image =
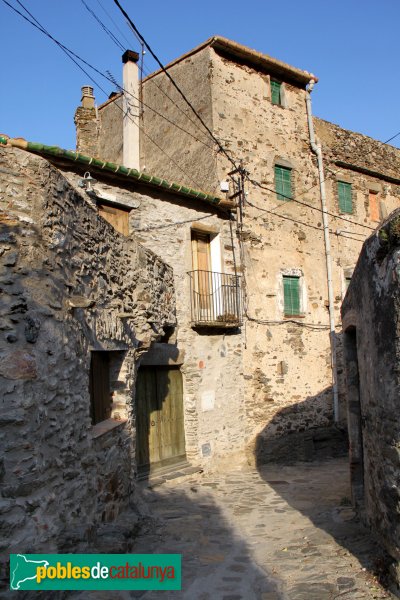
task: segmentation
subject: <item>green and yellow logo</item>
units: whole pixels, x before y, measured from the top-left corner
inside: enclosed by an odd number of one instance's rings
[[[15,590],[181,590],[181,555],[175,554],[128,554],[11,554],[10,559],[10,589]]]

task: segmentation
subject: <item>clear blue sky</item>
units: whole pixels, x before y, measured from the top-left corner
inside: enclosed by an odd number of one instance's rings
[[[313,93],[314,113],[320,117],[383,141],[400,131],[399,101],[400,95],[400,79],[398,75],[400,7],[400,0],[337,0],[331,3],[320,0],[289,0],[285,2],[224,0],[182,1],[148,1],[119,0],[164,64],[182,54],[213,35],[219,34],[318,75],[320,80]],[[62,52],[56,45],[27,23],[0,0],[2,90],[0,96],[0,133],[73,149],[75,145],[74,111],[80,100],[80,87],[91,82]],[[81,0],[20,0],[52,35],[103,72],[109,71],[117,81],[121,82],[121,52],[85,8]],[[112,0],[84,0],[125,46],[138,50],[138,44]],[[114,87],[94,73],[94,78],[105,88],[107,96],[94,85],[97,104],[103,102]],[[148,72],[155,69],[148,52],[144,64]],[[23,13],[17,0],[6,0]],[[400,136],[391,143],[400,146]],[[110,16],[122,31],[117,29]]]

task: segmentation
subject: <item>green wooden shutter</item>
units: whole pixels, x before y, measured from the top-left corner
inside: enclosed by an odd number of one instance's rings
[[[287,276],[283,276],[284,292],[284,315],[301,315],[300,306],[300,292],[299,277]]]
[[[281,105],[281,83],[276,81],[272,81],[270,82],[271,90],[271,100],[272,104],[279,105]]]
[[[353,213],[352,196],[352,188],[350,183],[338,181],[339,210],[343,213]]]
[[[277,165],[275,167],[275,188],[277,195],[277,199],[282,200],[289,200],[292,198],[291,173],[291,168],[282,167]]]

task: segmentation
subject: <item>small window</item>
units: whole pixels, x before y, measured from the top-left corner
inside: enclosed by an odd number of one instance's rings
[[[345,290],[346,292],[350,284],[351,280],[351,276],[345,276]]]
[[[277,105],[282,105],[282,83],[274,80],[270,80],[271,94],[271,100],[272,104]]]
[[[291,169],[283,166],[275,165],[275,188],[278,200],[291,200],[292,196]]]
[[[91,351],[90,379],[90,399],[91,403],[90,408],[92,424],[94,425],[100,422],[110,418],[112,401],[110,383],[110,357],[108,352],[104,351]]]
[[[129,236],[129,219],[130,209],[127,209],[111,205],[111,204],[98,203],[99,215],[112,225],[114,229],[125,236]]]
[[[353,213],[352,192],[352,188],[351,184],[346,182],[338,181],[338,186],[339,208],[340,212],[345,213]]]
[[[284,312],[285,316],[297,316],[301,315],[300,290],[300,277],[294,276],[283,276],[284,302]]]
[[[369,193],[369,202],[370,216],[371,220],[375,222],[379,222],[380,220],[379,194],[377,192],[371,191]]]

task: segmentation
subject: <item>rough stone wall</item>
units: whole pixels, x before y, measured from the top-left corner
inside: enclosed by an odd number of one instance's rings
[[[133,403],[136,365],[141,352],[162,335],[164,325],[175,325],[173,273],[153,252],[140,246],[133,238],[125,238],[116,233],[70,185],[60,172],[43,159],[19,150],[1,147],[0,212],[1,307],[0,336],[1,435],[3,452],[1,460],[1,553],[66,550],[72,531],[89,534],[96,524],[114,518],[129,501],[135,468],[135,437]],[[113,356],[111,378],[113,398],[111,419],[92,426],[90,416],[89,379],[90,351],[94,350],[109,350]]]
[[[96,189],[112,195],[122,204],[139,206],[130,212],[130,228],[142,245],[150,248],[173,268],[176,299],[176,315],[177,327],[168,344],[157,345],[158,362],[153,360],[150,365],[167,364],[167,357],[170,352],[172,364],[179,364],[183,377],[183,384],[186,451],[188,460],[206,467],[208,463],[243,451],[245,435],[244,426],[243,367],[243,333],[237,329],[224,331],[206,328],[201,331],[192,328],[189,272],[193,270],[192,262],[191,229],[199,228],[218,236],[221,253],[221,264],[214,270],[234,274],[234,266],[232,241],[229,220],[210,206],[197,201],[186,201],[158,191],[132,191],[121,184],[114,184],[102,179],[98,173]],[[80,177],[71,171],[64,174],[74,186]],[[238,247],[234,237],[235,256],[238,261]],[[147,356],[143,354],[143,361],[147,361]]]
[[[164,74],[160,74],[154,77],[148,77],[143,83],[143,112],[140,160],[141,168],[172,181],[185,182],[196,189],[209,190],[214,193],[219,189],[216,167],[216,146],[200,122]],[[210,129],[213,128],[212,102],[210,81],[211,75],[210,49],[206,48],[184,61],[169,68],[171,75]],[[160,114],[166,116],[170,122],[166,121]],[[176,122],[181,128],[174,127]]]
[[[123,161],[123,120],[122,97],[120,96],[115,99],[104,104],[98,111],[99,117],[99,130],[96,156],[101,158],[106,161],[114,162],[121,165]]]
[[[400,429],[398,416],[400,343],[399,317],[400,305],[399,283],[400,279],[399,263],[400,257],[400,211],[396,210],[390,217],[384,226],[365,243],[342,308],[343,323],[347,353],[346,371],[349,417],[350,459],[352,466],[352,480],[353,496],[360,511],[380,538],[381,542],[398,564],[400,557],[400,529],[399,522],[400,491],[399,482],[400,458]],[[400,570],[397,565],[396,576],[400,581]],[[361,473],[356,468],[361,465]]]
[[[199,105],[199,95],[212,104],[204,110],[215,133],[236,161],[243,160],[243,165],[266,190],[246,183],[247,200],[256,207],[245,205],[243,231],[244,270],[247,284],[248,301],[244,366],[246,409],[246,437],[250,441],[257,437],[258,448],[263,441],[271,447],[272,440],[293,432],[300,433],[330,425],[333,419],[330,355],[327,278],[317,163],[310,147],[304,89],[284,82],[285,107],[272,105],[270,94],[270,74],[245,65],[240,65],[208,48],[175,65],[172,72],[178,74],[190,99]],[[354,215],[343,215],[344,220],[330,216],[334,301],[338,353],[339,421],[344,426],[346,419],[341,340],[340,306],[346,290],[346,276],[353,271],[363,241],[378,224],[371,220],[368,195],[370,189],[379,191],[388,211],[398,206],[400,191],[395,182],[388,181],[374,173],[365,173],[342,167],[336,177],[330,172],[340,170],[334,161],[355,162],[361,156],[369,169],[395,176],[399,152],[363,136],[346,131],[315,118],[316,135],[323,145],[328,212],[338,214],[337,178],[353,182]],[[211,173],[210,179],[204,179],[210,190],[226,177],[232,166],[222,154],[216,155],[217,169],[211,162],[214,156],[211,149],[204,148],[177,129],[164,124],[174,148],[174,159],[200,180]],[[300,275],[303,291],[303,318],[292,322],[283,318],[282,274]],[[276,200],[274,177],[274,164],[292,167],[292,188],[295,198],[316,208],[312,209],[299,203]],[[158,75],[145,83],[145,92],[162,112],[182,127],[187,125],[186,119],[151,82],[158,83],[164,78]],[[155,170],[167,175],[171,162],[154,147],[152,158]],[[146,126],[162,127],[160,119],[148,112]],[[197,78],[200,73],[204,74],[200,87]],[[385,168],[394,157],[393,167]]]
[[[212,58],[213,120],[216,136],[225,140],[225,145],[236,160],[242,159],[252,178],[260,183],[264,189],[246,183],[247,200],[251,203],[245,207],[243,239],[247,285],[249,298],[248,307],[247,348],[244,357],[246,388],[247,436],[250,441],[257,435],[257,448],[270,446],[275,438],[319,427],[329,426],[332,422],[332,401],[327,299],[326,269],[324,255],[324,242],[321,228],[321,214],[298,204],[276,200],[274,173],[275,163],[292,167],[292,194],[306,203],[319,208],[318,174],[315,159],[310,149],[304,90],[285,82],[285,106],[272,105],[270,94],[270,75],[245,65],[240,65],[213,52]],[[284,320],[282,274],[300,276],[303,290],[302,307],[303,319]],[[231,168],[225,158],[219,157],[219,179],[225,179]]]
[[[81,153],[91,156],[97,156],[98,148],[99,125],[95,108],[87,108],[80,106],[76,109],[74,120],[76,128],[76,150]]]
[[[372,219],[369,200],[369,192],[373,191],[378,199],[381,220],[398,207],[400,202],[400,180],[399,176],[400,160],[400,150],[358,133],[343,129],[336,125],[314,117],[314,122],[317,138],[321,142],[324,160],[325,180],[330,212],[339,213],[337,182],[341,180],[352,184],[354,213],[343,215],[347,221],[330,218],[332,233],[331,237],[333,248],[334,267],[338,277],[338,295],[345,296],[345,276],[351,274],[357,261],[362,242],[380,222]],[[343,358],[342,353],[341,334],[338,338],[338,372],[340,407],[346,408]],[[354,225],[355,222],[362,223],[364,227]],[[359,238],[361,242],[356,242],[353,238]]]
[[[398,148],[380,142],[372,138],[359,133],[344,129],[337,125],[318,118],[314,118],[314,124],[317,135],[323,145],[324,157],[326,161],[340,160],[387,176],[395,179],[399,179],[400,166],[400,153]]]

